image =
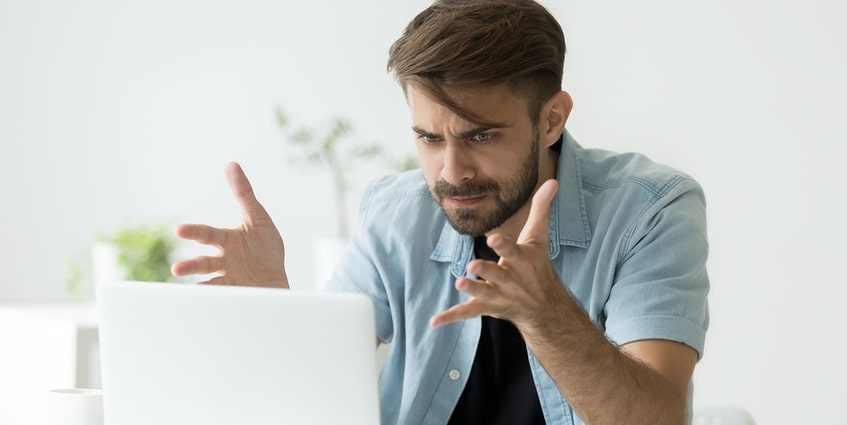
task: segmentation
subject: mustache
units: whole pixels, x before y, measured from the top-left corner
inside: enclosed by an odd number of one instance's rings
[[[479,196],[488,193],[495,192],[499,189],[497,183],[491,180],[478,180],[470,181],[457,185],[453,185],[439,178],[435,183],[432,190],[439,198],[452,197],[470,197]]]

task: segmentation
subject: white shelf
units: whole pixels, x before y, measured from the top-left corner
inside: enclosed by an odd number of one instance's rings
[[[47,390],[57,388],[100,388],[99,345],[96,307],[94,303],[52,303],[48,304],[10,304],[0,305],[0,383],[0,425],[43,423],[45,397]]]

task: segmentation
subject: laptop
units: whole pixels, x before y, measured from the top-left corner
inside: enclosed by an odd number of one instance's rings
[[[374,314],[372,302],[364,295],[297,291],[263,288],[127,281],[101,283],[97,296],[105,425],[134,425],[331,424],[376,425],[379,421]]]

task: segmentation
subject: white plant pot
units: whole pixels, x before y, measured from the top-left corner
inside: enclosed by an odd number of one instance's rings
[[[345,251],[348,243],[348,239],[333,237],[320,237],[315,240],[314,251],[314,290],[322,290],[331,277],[334,270]]]
[[[119,250],[115,245],[109,242],[97,241],[92,245],[92,274],[95,290],[100,283],[107,282],[111,282],[124,280],[126,276],[124,269],[120,265],[118,260],[119,254]]]

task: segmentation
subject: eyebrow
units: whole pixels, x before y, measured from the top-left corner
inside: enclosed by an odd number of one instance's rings
[[[465,139],[487,131],[492,129],[494,127],[484,126],[480,126],[459,133],[455,136],[460,139]],[[435,134],[427,131],[413,125],[412,130],[418,134],[425,137],[438,138],[442,137],[441,135]]]

